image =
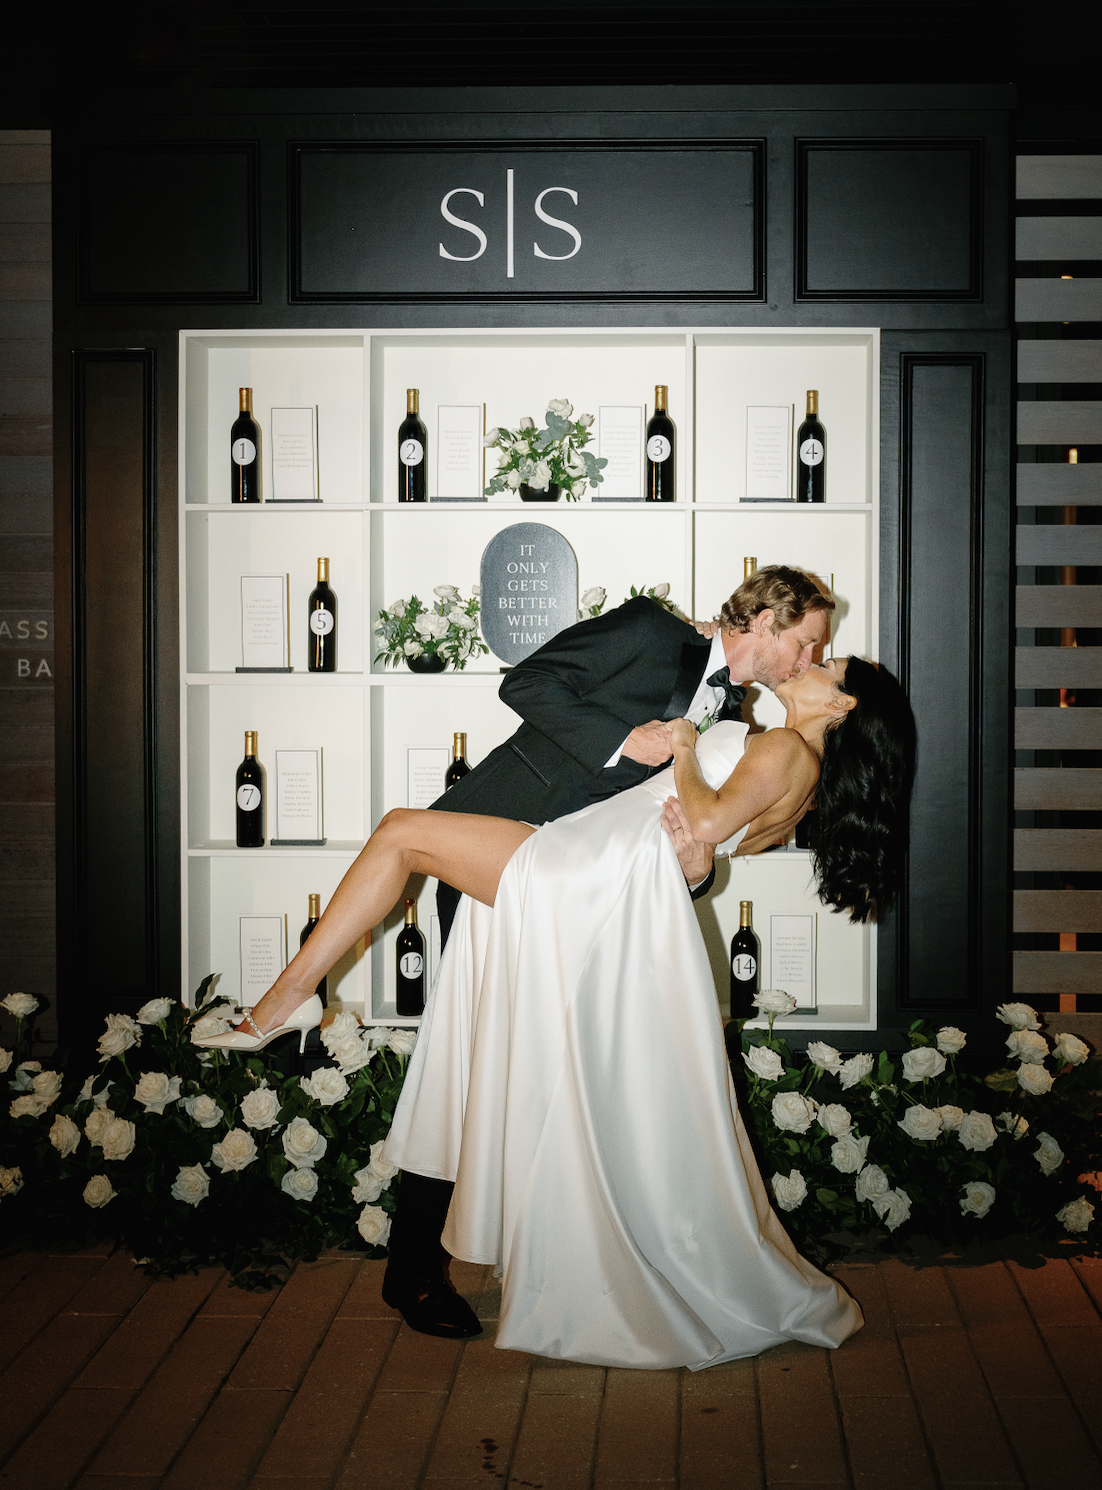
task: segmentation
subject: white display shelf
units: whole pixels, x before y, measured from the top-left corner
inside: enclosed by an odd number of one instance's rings
[[[453,730],[466,730],[473,764],[511,733],[518,720],[497,697],[503,669],[492,655],[455,674],[417,675],[375,664],[377,613],[395,600],[450,582],[469,595],[487,542],[506,525],[521,521],[543,522],[565,536],[579,558],[579,592],[600,584],[613,607],[635,587],[669,583],[671,598],[688,614],[710,618],[741,579],[744,555],[802,566],[833,585],[840,602],[829,650],[874,656],[878,631],[879,332],[789,328],[775,333],[706,329],[419,331],[356,329],[339,332],[198,331],[181,333],[180,543],[184,993],[214,969],[235,980],[237,916],[248,913],[286,914],[295,946],[309,891],[327,897],[383,812],[406,803],[406,749],[450,745]],[[509,495],[471,503],[434,502],[436,405],[483,402],[487,428],[541,415],[550,397],[567,397],[579,414],[606,404],[641,404],[652,412],[655,383],[666,383],[676,432],[676,503],[526,503]],[[739,898],[752,898],[767,964],[768,915],[780,909],[814,911],[819,929],[819,1015],[786,1026],[824,1030],[874,1028],[875,932],[829,914],[809,889],[809,856],[792,849],[721,867],[718,890],[698,906],[722,1005],[728,996],[727,945],[737,924]],[[320,743],[324,753],[326,847],[238,850],[233,843],[232,785],[246,727],[260,729],[260,758],[272,775],[276,747]],[[320,504],[230,504],[227,441],[240,386],[252,386],[265,463],[272,405],[318,407]],[[789,403],[798,426],[808,386],[817,388],[829,446],[826,503],[742,503],[746,404]],[[239,674],[239,575],[253,571],[290,574],[291,674]],[[372,1021],[396,1022],[392,964],[401,915],[393,913],[366,953],[352,954],[336,979],[338,998]],[[306,604],[320,554],[329,557],[338,606],[340,673],[316,675],[306,672]],[[397,503],[394,439],[409,387],[417,387],[429,438],[428,503]],[[751,689],[753,717],[767,727],[784,719],[772,694]],[[414,885],[427,940],[432,930],[434,884]]]

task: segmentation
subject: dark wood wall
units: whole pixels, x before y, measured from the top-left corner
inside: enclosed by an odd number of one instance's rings
[[[923,1011],[959,1024],[1006,995],[1006,931],[1009,408],[1007,88],[725,88],[402,91],[223,92],[155,106],[93,109],[55,131],[55,171],[57,468],[60,737],[73,749],[58,766],[62,922],[81,933],[61,970],[71,1026],[178,984],[177,666],[177,334],[180,327],[629,325],[882,326],[882,656],[912,689],[922,738],[908,896],[881,932],[879,1021],[887,1036]],[[714,219],[730,240],[710,264],[685,248],[685,175],[635,202],[621,196],[592,230],[640,245],[613,279],[588,276],[578,264],[509,284],[484,261],[460,284],[440,282],[434,235],[426,248],[402,181],[435,181],[445,157],[493,171],[522,156],[602,172],[618,151],[660,167],[674,150],[706,175],[723,149],[747,163],[737,209]],[[348,260],[341,235],[372,216],[357,190],[391,204],[365,263]],[[114,918],[127,945],[115,955],[100,925],[110,884],[127,887]]]

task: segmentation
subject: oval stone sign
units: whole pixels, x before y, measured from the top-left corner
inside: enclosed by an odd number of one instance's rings
[[[481,560],[481,629],[490,650],[504,662],[514,664],[528,657],[551,637],[577,622],[578,590],[578,565],[573,548],[558,531],[539,523],[525,522],[508,526],[487,545]]]

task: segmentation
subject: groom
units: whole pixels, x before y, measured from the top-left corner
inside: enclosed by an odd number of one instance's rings
[[[516,732],[432,806],[438,810],[486,814],[539,824],[605,799],[643,781],[671,759],[670,721],[684,716],[696,724],[740,716],[746,681],[771,688],[806,669],[826,633],[834,603],[805,573],[783,566],[767,566],[751,575],[722,606],[720,625],[710,637],[643,596],[560,633],[506,675],[498,694],[523,720]],[[418,1331],[447,1338],[469,1338],[482,1332],[476,1316],[447,1280],[448,1256],[439,1242],[453,1187],[449,1182],[405,1172],[392,1231],[383,1296]],[[668,808],[663,820],[695,899],[712,883],[712,846],[695,842]],[[446,940],[459,896],[450,886],[441,885],[438,894],[442,939]]]

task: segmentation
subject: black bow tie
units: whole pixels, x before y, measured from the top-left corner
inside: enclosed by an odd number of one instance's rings
[[[719,717],[738,719],[741,713],[741,706],[746,696],[746,690],[743,686],[731,683],[729,667],[724,666],[706,678],[707,686],[723,689],[725,698]]]

